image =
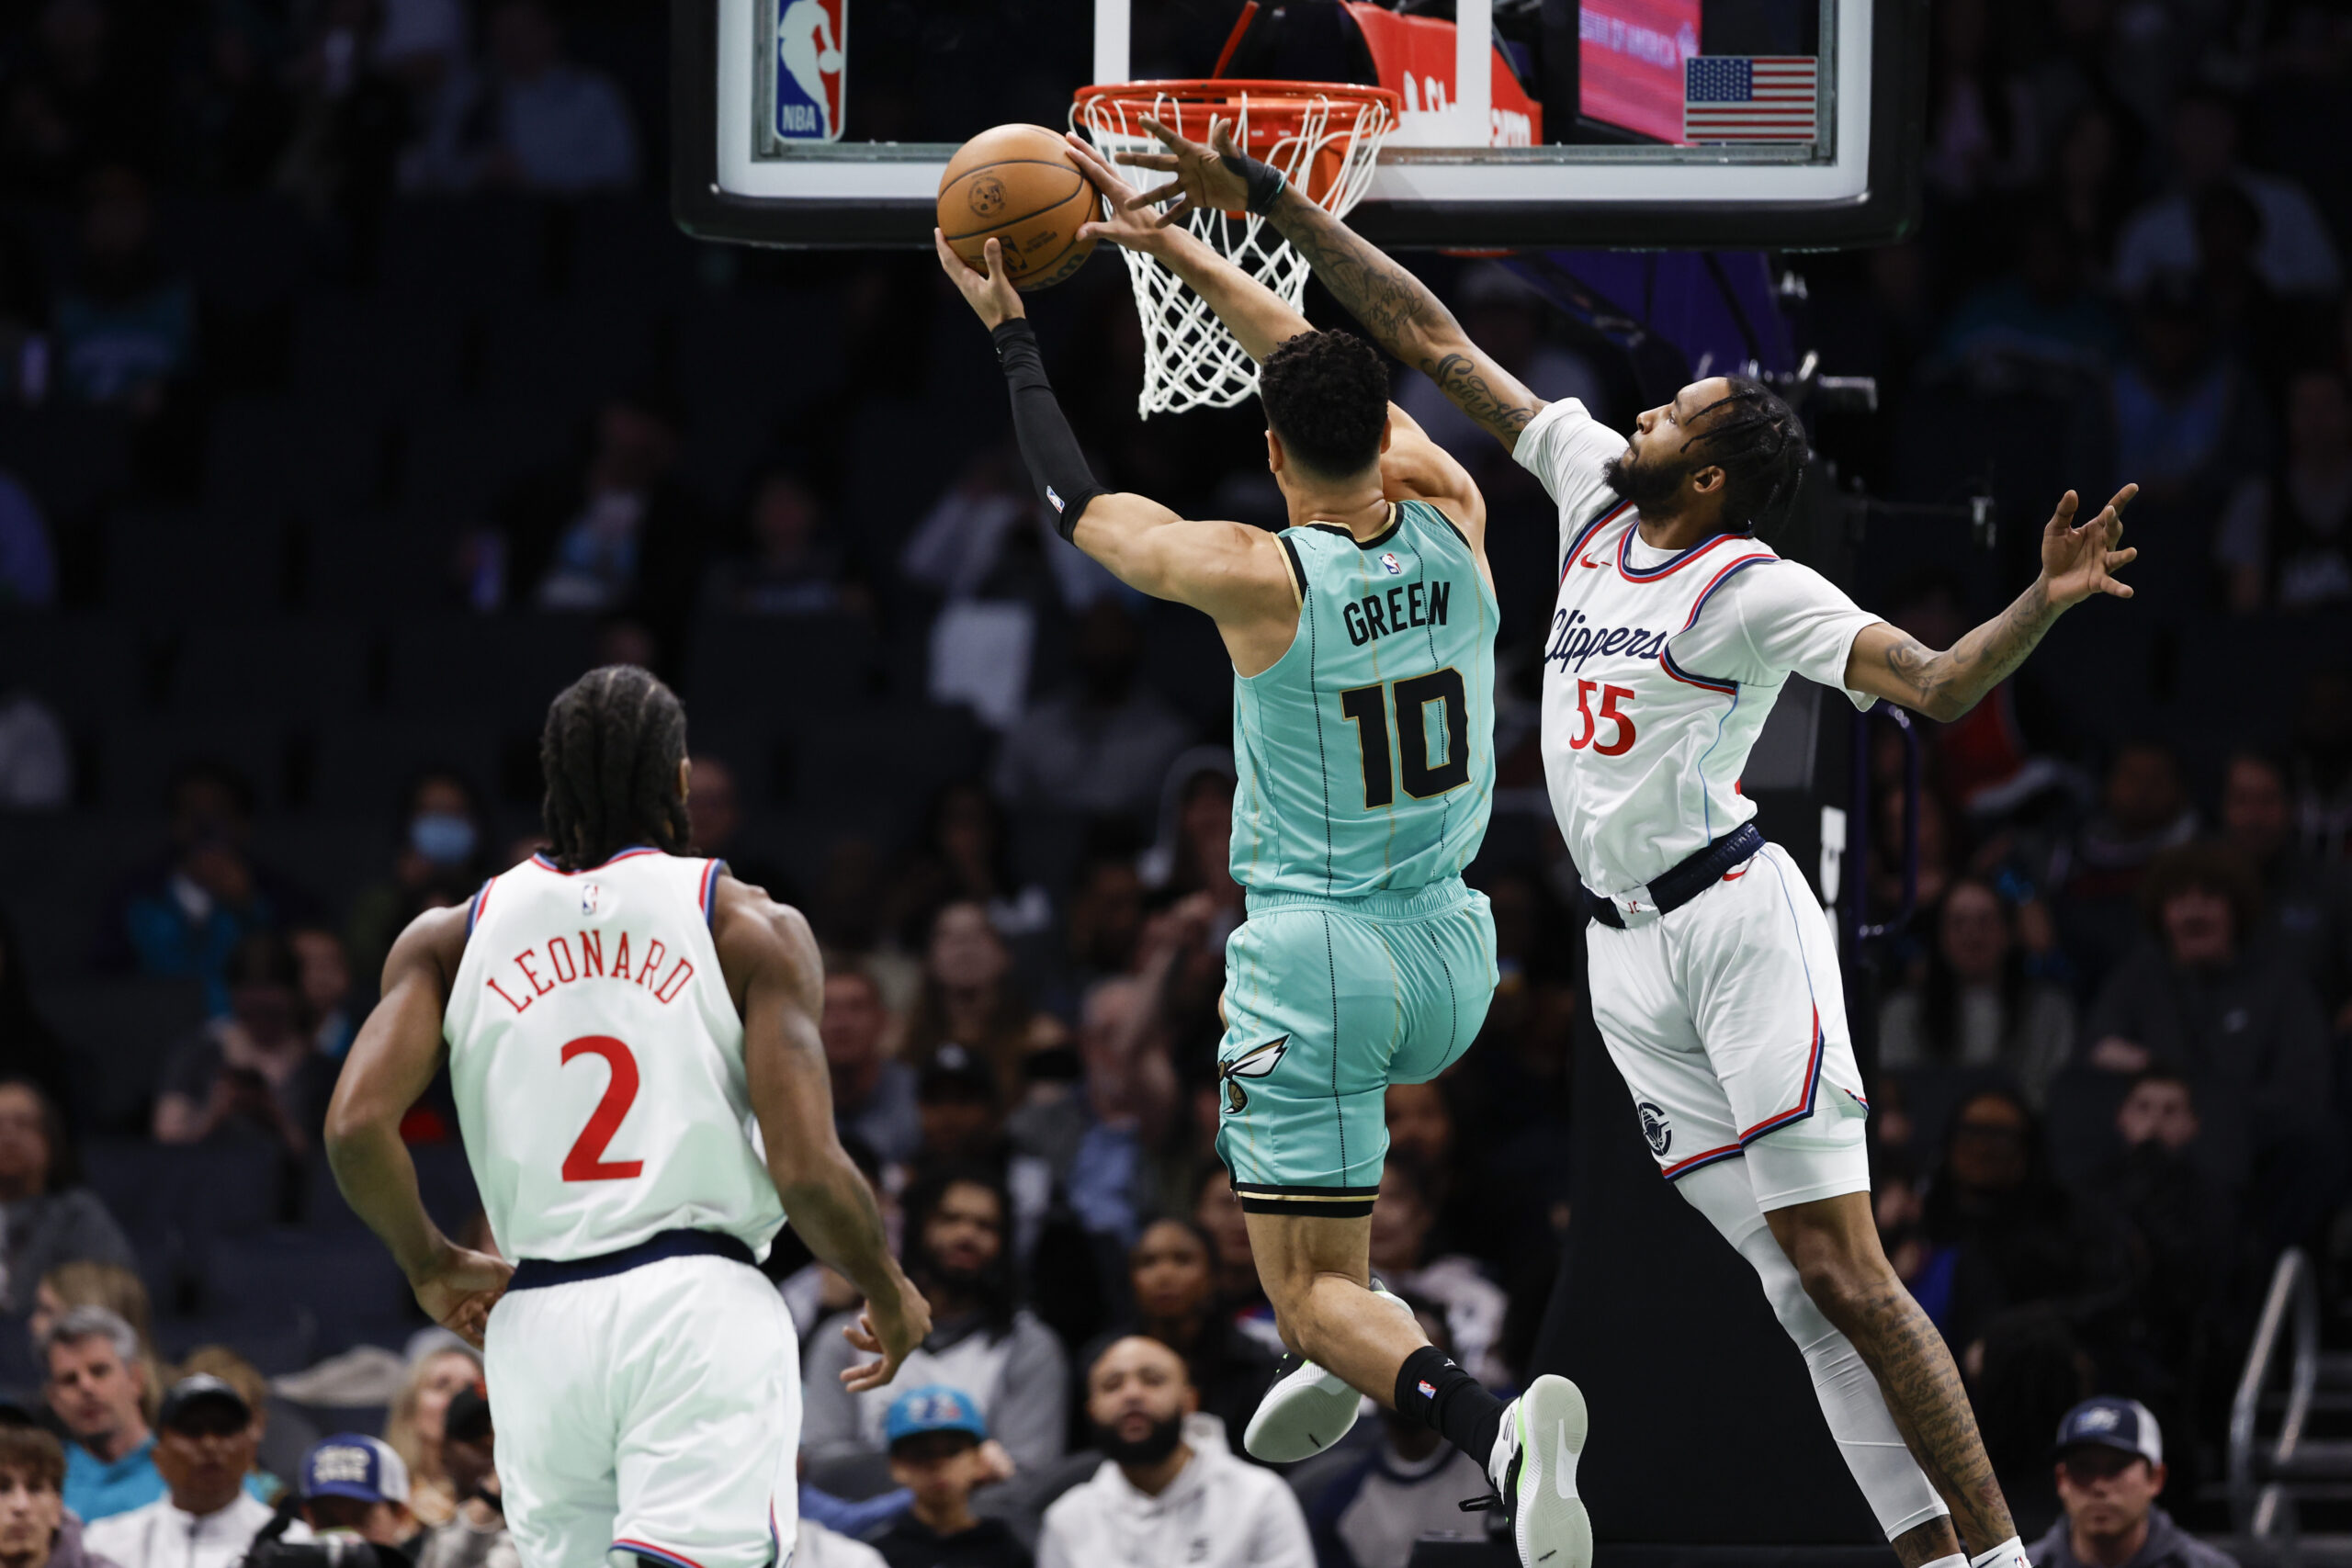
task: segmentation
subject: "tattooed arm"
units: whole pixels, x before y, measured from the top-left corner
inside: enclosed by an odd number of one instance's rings
[[[1429,376],[1442,392],[1510,449],[1527,423],[1544,406],[1517,378],[1473,344],[1442,302],[1411,272],[1357,236],[1295,186],[1289,186],[1267,209],[1267,220],[1309,263],[1317,277],[1388,353]],[[1171,174],[1176,179],[1125,204],[1136,209],[1182,196],[1159,220],[1164,227],[1195,206],[1239,211],[1250,197],[1238,148],[1225,121],[1215,123],[1207,144],[1191,141],[1148,118],[1141,123],[1170,150],[1163,153],[1123,153],[1119,161]]]
[[[1951,649],[1937,653],[1886,622],[1874,624],[1856,636],[1844,682],[1852,690],[1871,694],[1945,722],[1961,716],[2023,662],[2064,610],[2098,592],[2129,599],[2134,591],[2111,574],[2136,558],[2137,549],[2120,547],[2122,512],[2136,493],[2137,486],[2127,484],[2097,516],[2078,525],[2073,522],[2079,502],[2072,490],[2062,498],[2041,537],[2041,574],[2013,604],[1995,618],[1965,634]]]

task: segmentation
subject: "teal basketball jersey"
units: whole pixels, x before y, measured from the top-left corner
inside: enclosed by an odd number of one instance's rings
[[[1313,523],[1280,534],[1302,592],[1298,629],[1283,657],[1261,674],[1237,678],[1234,724],[1237,773],[1230,871],[1248,889],[1345,899],[1380,891],[1409,892],[1458,874],[1478,849],[1490,814],[1494,775],[1493,644],[1499,609],[1465,538],[1436,506],[1412,500],[1395,503],[1388,528],[1363,543],[1336,525]]]

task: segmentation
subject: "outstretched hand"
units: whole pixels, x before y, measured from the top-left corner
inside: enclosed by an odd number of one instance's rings
[[[944,270],[990,332],[1006,320],[1025,316],[1025,310],[1019,295],[1005,273],[1000,240],[990,236],[984,245],[985,274],[976,271],[948,244],[941,229],[934,228],[934,244]]]
[[[511,1264],[494,1256],[450,1245],[410,1280],[416,1299],[430,1317],[478,1349],[482,1346],[488,1314],[504,1292],[514,1269]]]
[[[1121,175],[1091,145],[1075,133],[1064,133],[1072,157],[1108,205],[1110,216],[1093,218],[1080,226],[1076,235],[1080,242],[1098,240],[1149,254],[1162,245],[1166,237],[1157,211],[1138,198],[1135,186]]]
[[[839,1376],[847,1391],[857,1394],[889,1383],[907,1357],[927,1338],[932,1325],[929,1305],[917,1288],[901,1275],[895,1276],[893,1292],[878,1292],[869,1298],[856,1325],[842,1327],[842,1337],[855,1350],[876,1359],[845,1368]]]
[[[1224,162],[1228,157],[1238,161],[1243,152],[1233,138],[1230,122],[1222,117],[1213,118],[1206,144],[1190,140],[1153,118],[1144,117],[1139,124],[1169,150],[1164,153],[1122,152],[1117,162],[1177,175],[1173,181],[1136,197],[1125,205],[1131,209],[1157,208],[1160,203],[1180,198],[1153,220],[1159,228],[1174,224],[1195,208],[1230,212],[1244,211],[1249,202],[1248,184],[1239,169]]]
[[[2139,491],[2136,484],[2126,484],[2097,515],[2078,525],[2074,520],[2080,502],[2075,491],[2065,492],[2045,528],[2041,542],[2042,570],[2051,602],[2061,609],[2102,592],[2128,600],[2135,591],[2112,575],[2136,558],[2137,548],[2120,547],[2123,510]]]

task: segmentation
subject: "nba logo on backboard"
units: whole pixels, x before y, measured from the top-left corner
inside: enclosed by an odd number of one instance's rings
[[[842,136],[844,104],[847,0],[776,0],[775,62],[773,132],[780,140],[791,141],[834,141]]]

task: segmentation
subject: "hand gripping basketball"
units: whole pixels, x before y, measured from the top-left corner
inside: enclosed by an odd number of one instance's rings
[[[1158,119],[1146,116],[1138,123],[1170,150],[1165,153],[1121,152],[1119,163],[1177,175],[1175,180],[1134,197],[1125,205],[1135,210],[1175,198],[1175,204],[1157,218],[1162,228],[1181,220],[1193,208],[1236,213],[1248,208],[1251,192],[1243,170],[1246,154],[1234,140],[1229,121],[1220,116],[1212,120],[1207,144],[1189,140]]]
[[[951,249],[943,231],[934,228],[935,247],[944,272],[989,331],[1007,320],[1026,315],[1019,294],[1006,275],[1000,240],[992,236],[984,243],[983,256],[987,269],[985,273],[977,272]]]

